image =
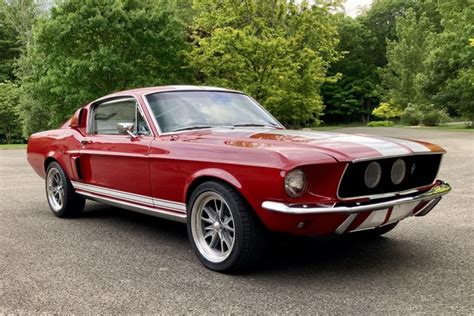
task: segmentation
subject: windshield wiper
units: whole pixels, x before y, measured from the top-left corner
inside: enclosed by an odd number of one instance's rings
[[[191,125],[193,126],[188,126],[175,129],[170,132],[184,131],[187,130],[202,129],[206,128],[210,128],[213,126],[207,125]]]
[[[273,127],[277,128],[278,126],[274,124],[270,123],[266,124],[258,123],[236,123],[238,124],[233,124],[233,127],[267,127]]]

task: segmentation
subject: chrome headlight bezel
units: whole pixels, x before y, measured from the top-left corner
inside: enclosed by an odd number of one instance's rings
[[[370,163],[369,163],[366,168],[364,174],[364,182],[366,186],[370,189],[372,189],[376,187],[380,182],[382,177],[382,168],[379,162],[374,161]]]
[[[286,174],[284,181],[284,188],[287,195],[293,198],[301,197],[306,190],[307,185],[306,176],[302,169],[293,169]]]

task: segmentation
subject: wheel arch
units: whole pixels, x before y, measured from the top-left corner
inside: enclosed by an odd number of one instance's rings
[[[70,178],[69,170],[68,166],[66,166],[65,162],[57,153],[53,152],[49,152],[46,156],[44,162],[44,170],[45,174],[50,163],[55,162],[59,164],[59,165],[63,170],[68,178]]]
[[[227,171],[221,169],[213,168],[208,169],[204,169],[197,172],[187,179],[185,187],[183,199],[187,205],[188,203],[193,191],[201,184],[205,182],[212,181],[223,182],[229,185],[245,198],[244,194],[242,192],[242,186],[240,182],[231,174]]]

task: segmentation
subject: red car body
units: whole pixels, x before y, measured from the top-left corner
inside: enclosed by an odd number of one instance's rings
[[[27,150],[29,163],[41,177],[45,177],[45,171],[50,161],[56,161],[64,170],[77,193],[87,198],[125,208],[182,222],[186,221],[187,204],[193,190],[201,183],[210,179],[217,179],[230,185],[243,196],[265,227],[272,231],[303,235],[317,235],[340,234],[379,227],[395,222],[412,215],[425,215],[450,189],[448,185],[434,178],[425,183],[402,190],[344,197],[340,196],[341,182],[348,167],[359,162],[408,157],[415,157],[423,163],[424,157],[437,157],[435,162],[429,162],[435,170],[428,171],[436,175],[444,150],[438,146],[416,141],[319,132],[290,131],[282,128],[269,129],[252,127],[228,129],[214,128],[166,133],[161,133],[145,98],[147,94],[168,91],[227,91],[214,88],[171,86],[137,89],[111,94],[81,108],[61,128],[37,133],[30,137]],[[132,138],[127,135],[97,135],[88,132],[89,116],[94,105],[105,100],[112,100],[121,97],[135,98],[151,128],[151,135]],[[307,182],[304,194],[293,199],[285,192],[284,183],[287,173],[296,168],[304,170]],[[413,162],[411,173],[416,172]]]

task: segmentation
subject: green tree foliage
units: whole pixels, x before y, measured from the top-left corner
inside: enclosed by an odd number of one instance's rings
[[[474,48],[470,44],[470,39],[474,33],[474,3],[469,0],[447,0],[439,3],[439,11],[442,17],[442,23],[443,31],[433,36],[430,48],[430,52],[425,61],[426,73],[423,84],[424,92],[436,106],[447,108],[451,113],[456,112],[462,115],[474,122]]]
[[[25,123],[25,135],[40,129],[55,127],[72,113],[74,109],[89,101],[108,93],[133,87],[168,84],[182,81],[187,77],[183,67],[181,52],[186,46],[183,25],[177,20],[171,4],[163,2],[155,3],[143,1],[122,0],[114,1],[99,1],[91,3],[78,0],[63,1],[51,9],[51,17],[39,20],[34,29],[32,42],[27,47],[26,54],[20,64],[20,71],[22,82],[22,90],[25,94],[22,103],[22,117]]]
[[[386,53],[387,41],[395,41],[397,38],[396,19],[404,16],[409,9],[415,12],[417,16],[424,14],[433,24],[436,30],[439,28],[440,15],[436,9],[438,1],[446,1],[444,0],[374,0],[369,10],[364,14],[360,18],[362,22],[372,33],[376,39],[376,48],[373,53],[372,57],[375,63],[379,67],[384,67],[387,62]]]
[[[20,94],[18,86],[10,82],[4,82],[0,84],[0,142],[3,138],[7,143],[12,143],[12,141],[17,141],[21,140],[21,127],[19,118],[18,113],[18,107],[20,96]]]
[[[320,95],[320,84],[332,79],[325,75],[330,64],[338,58],[335,49],[337,35],[333,19],[329,12],[338,4],[333,1],[317,1],[312,7],[305,1],[299,4],[277,0],[248,1],[232,0],[217,1],[211,0],[195,0],[194,5],[197,15],[192,26],[194,43],[193,49],[186,55],[191,66],[197,72],[198,81],[207,84],[235,88],[246,92],[253,96],[285,124],[293,126],[313,125],[318,123],[319,116],[324,108]]]
[[[328,123],[342,122],[347,123],[354,121],[367,121],[372,109],[379,101],[379,95],[377,87],[378,81],[377,67],[373,57],[376,50],[376,39],[371,32],[359,19],[355,19],[345,16],[338,16],[338,20],[337,29],[340,39],[337,49],[343,57],[331,66],[329,74],[334,76],[339,74],[342,78],[334,83],[325,83],[322,88],[322,93],[326,107],[324,117],[324,121]]]
[[[12,80],[16,79],[15,72],[15,68],[17,60],[20,56],[21,51],[30,42],[32,35],[31,30],[38,16],[44,13],[42,3],[38,0],[0,0],[0,82],[6,80]]]
[[[425,100],[421,90],[420,81],[424,71],[424,61],[429,51],[429,39],[433,29],[432,24],[423,13],[418,19],[415,10],[409,9],[404,16],[401,16],[396,19],[396,30],[397,40],[392,41],[388,41],[386,57],[388,62],[382,72],[382,76],[383,84],[387,91],[386,98],[391,99],[395,106],[402,108],[406,108],[409,103],[423,103]]]
[[[20,50],[19,45],[17,41],[17,37],[14,30],[6,21],[5,8],[5,4],[0,3],[0,82],[7,80],[13,80],[14,78],[13,72],[14,68],[14,62],[15,58],[18,58]]]
[[[386,102],[382,102],[378,107],[373,110],[372,114],[377,117],[383,119],[392,119],[400,117],[402,115],[402,111],[397,107],[392,104]]]

